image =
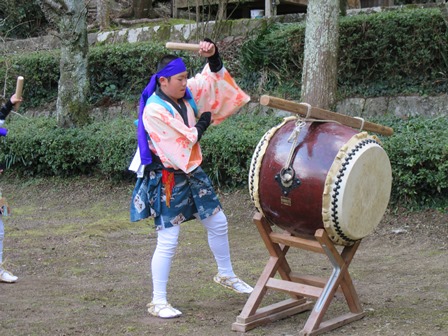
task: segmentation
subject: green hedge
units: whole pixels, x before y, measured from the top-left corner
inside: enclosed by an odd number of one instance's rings
[[[377,122],[394,128],[394,135],[382,138],[384,148],[389,155],[393,172],[393,185],[392,200],[394,204],[404,204],[408,207],[438,207],[448,209],[448,118],[444,116],[433,118],[418,116],[409,118],[383,117]]]
[[[374,14],[363,14],[340,18],[340,45],[338,69],[338,88],[340,98],[351,96],[391,96],[401,94],[436,94],[448,91],[448,31],[439,9],[406,9],[382,12]],[[303,60],[305,23],[273,24],[243,45],[241,52],[242,68],[247,69],[241,79],[242,86],[247,90],[261,94],[265,93],[282,95],[296,99],[300,99],[300,94]]]
[[[47,51],[45,52],[35,52],[23,54],[8,58],[0,59],[0,77],[5,79],[7,98],[14,92],[16,83],[15,78],[22,75],[25,79],[23,93],[25,100],[22,107],[26,108],[29,106],[42,106],[56,100],[58,91],[59,69],[59,59],[60,53],[57,51]],[[13,78],[15,80],[7,80]]]
[[[103,45],[90,48],[88,58],[89,66],[90,102],[93,106],[98,105],[104,106],[114,102],[125,100],[137,100],[142,90],[146,85],[154,72],[157,63],[164,54],[171,53],[160,44],[144,42],[140,43],[127,43]],[[0,78],[15,78],[22,75],[25,79],[23,94],[26,98],[22,106],[23,108],[44,106],[48,103],[54,101],[57,97],[59,73],[59,51],[39,51],[0,59]],[[200,70],[204,64],[199,57],[189,57],[184,53],[179,53],[185,60],[187,66],[193,74]],[[6,92],[12,93],[15,89],[15,80],[7,80]]]
[[[205,159],[202,166],[209,174],[215,185],[227,187],[239,187],[247,185],[249,167],[254,149],[266,131],[280,122],[282,118],[271,116],[243,115],[238,115],[224,121],[221,125],[209,127],[201,142],[203,155]]]
[[[131,119],[119,119],[108,122],[98,122],[78,129],[62,129],[57,127],[55,119],[39,117],[31,121],[24,118],[14,117],[6,123],[10,132],[7,137],[0,138],[0,161],[6,162],[10,173],[25,176],[54,176],[93,175],[115,180],[134,177],[126,170],[136,149],[135,128]],[[448,119],[444,117],[434,118],[414,117],[407,119],[384,117],[374,121],[394,128],[394,134],[389,137],[382,137],[383,145],[389,156],[393,171],[393,182],[391,200],[392,204],[416,208],[421,207],[448,208]],[[228,119],[219,126],[209,128],[201,141],[204,158],[203,166],[217,186],[223,188],[246,187],[251,157],[256,146],[265,132],[280,121],[280,117],[270,116],[238,115]]]
[[[425,94],[434,95],[448,90],[448,35],[447,28],[438,9],[403,9],[367,15],[363,14],[340,19],[340,51],[338,77],[340,98],[351,96],[389,96],[401,94]],[[229,66],[239,76],[238,83],[249,93],[255,95],[266,93],[298,100],[300,95],[305,29],[304,23],[270,24],[251,40],[247,41],[237,53],[241,60]],[[94,105],[102,105],[122,100],[136,100],[142,89],[154,72],[156,63],[163,54],[170,52],[159,43],[126,43],[91,47],[89,52],[90,102]],[[20,75],[25,77],[24,94],[27,98],[22,106],[41,106],[56,99],[59,74],[59,52],[36,52],[0,59],[0,78],[14,78]],[[200,57],[185,57],[192,74],[196,73],[202,66]],[[13,92],[15,81],[8,79],[6,92]],[[190,54],[179,53],[185,56]]]
[[[7,124],[9,132],[7,136],[0,138],[0,159],[12,171],[23,176],[61,176],[84,175],[99,175],[113,179],[121,178],[127,175],[127,166],[136,147],[135,140],[135,127],[130,119],[118,119],[108,122],[96,122],[81,128],[75,128],[65,129],[58,127],[55,119],[42,117],[30,119],[14,117]]]
[[[118,101],[132,99],[137,100],[142,90],[148,82],[152,74],[156,72],[156,65],[162,56],[168,53],[172,53],[159,44],[145,42],[132,44],[127,43],[110,45],[106,45],[90,48],[89,57],[89,70],[91,90],[91,99],[93,103],[101,103],[102,100],[107,99],[114,101]],[[187,56],[184,59],[188,68],[192,73],[196,73],[204,64],[200,62],[200,58]],[[186,56],[184,53],[178,54]]]

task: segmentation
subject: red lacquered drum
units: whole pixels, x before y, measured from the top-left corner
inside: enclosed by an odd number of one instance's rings
[[[295,117],[284,118],[283,123],[269,130],[258,143],[252,158],[249,176],[249,192],[258,211],[270,222],[294,235],[308,237],[314,236],[316,229],[324,228],[333,242],[340,245],[350,245],[372,233],[380,221],[388,205],[391,190],[392,176],[390,161],[378,138],[334,122],[306,122],[299,127],[299,120]]]

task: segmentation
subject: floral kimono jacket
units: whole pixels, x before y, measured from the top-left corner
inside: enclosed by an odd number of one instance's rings
[[[203,219],[221,210],[221,206],[212,186],[211,182],[200,166],[202,157],[197,130],[194,126],[198,117],[204,112],[208,111],[212,112],[212,125],[217,125],[236,112],[250,100],[249,96],[241,90],[224,67],[219,72],[213,73],[206,64],[203,72],[189,79],[187,85],[194,99],[194,103],[190,104],[188,100],[184,100],[187,110],[188,126],[184,121],[182,117],[170,103],[166,101],[162,104],[153,99],[149,99],[144,109],[143,118],[145,129],[149,136],[149,145],[151,150],[158,158],[162,164],[158,163],[151,164],[145,167],[143,176],[138,178],[133,194],[131,204],[131,221],[137,221],[151,216],[155,218],[155,224],[157,228],[170,227],[192,219],[196,216]],[[197,109],[196,115],[193,106],[195,102]],[[142,172],[142,166],[138,171]]]

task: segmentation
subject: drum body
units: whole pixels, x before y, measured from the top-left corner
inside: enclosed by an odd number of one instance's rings
[[[351,128],[332,122],[305,122],[294,144],[290,138],[297,125],[295,117],[285,119],[283,123],[269,130],[259,142],[253,155],[249,175],[249,191],[256,208],[270,222],[296,236],[313,237],[317,229],[324,228],[334,243],[342,245],[349,245],[371,233],[379,223],[387,207],[390,195],[392,178],[390,162],[378,139],[364,132],[360,133]],[[292,172],[292,182],[284,183],[284,174],[289,159],[288,175]]]

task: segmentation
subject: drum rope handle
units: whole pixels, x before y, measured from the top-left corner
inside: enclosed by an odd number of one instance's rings
[[[303,105],[307,107],[307,113],[305,117],[305,120],[308,120],[311,113],[312,106],[311,105],[307,103],[302,102],[300,103],[299,104],[299,105]]]
[[[365,121],[364,118],[360,117],[354,117],[354,118],[359,120],[361,121],[361,125],[359,129],[359,131],[362,131],[363,130]]]
[[[285,182],[290,181],[293,177],[291,174],[291,168],[290,168],[295,148],[296,148],[300,132],[306,124],[306,121],[317,121],[309,118],[311,113],[312,107],[310,104],[303,102],[299,104],[307,106],[307,112],[305,118],[302,118],[298,116],[295,125],[296,125],[289,138],[288,137],[288,142],[292,143],[288,157],[286,163],[283,168],[281,173],[282,179],[285,179]]]
[[[292,132],[289,138],[288,137],[288,142],[292,143],[288,157],[288,158],[284,167],[284,169],[285,169],[289,168],[291,163],[293,154],[298,141],[299,135],[302,129],[306,124],[305,120],[301,119],[302,118],[297,118],[295,125],[295,127]]]
[[[299,116],[296,117],[296,125],[289,138],[288,139],[289,143],[293,142],[289,153],[288,158],[284,167],[284,170],[289,169],[292,159],[293,154],[298,141],[298,138],[301,131],[306,124],[307,121],[314,122],[333,122],[338,123],[337,121],[331,120],[321,120],[311,119],[309,118],[311,111],[312,107],[310,104],[306,103],[300,103],[301,105],[305,105],[307,108],[307,113],[305,117],[306,118],[303,118]]]
[[[297,145],[299,136],[301,131],[306,124],[307,121],[314,122],[334,122],[338,123],[337,121],[331,120],[318,120],[309,118],[311,113],[312,106],[307,103],[299,103],[307,107],[307,113],[304,119],[303,117],[297,116],[295,124],[295,127],[292,132],[287,141],[290,143],[292,142],[288,157],[284,166],[281,170],[280,175],[281,181],[284,186],[290,186],[295,175],[295,172],[293,168],[291,168],[291,164],[293,157],[294,152]]]
[[[303,105],[307,107],[307,112],[305,118],[298,116],[297,119],[303,120],[303,122],[309,121],[310,122],[332,122],[336,123],[341,124],[340,122],[333,120],[315,119],[310,118],[311,111],[312,107],[310,104],[302,102],[298,104]],[[363,123],[361,128],[363,128],[364,124],[364,120],[363,118],[359,118],[357,119],[361,119]]]
[[[290,162],[291,160],[293,149],[294,149],[297,142],[298,137],[302,129],[306,124],[306,121],[310,119],[309,118],[311,111],[312,108],[310,104],[301,102],[303,103],[299,103],[307,107],[307,113],[305,117],[306,118],[303,118],[299,116],[297,116],[296,121],[296,126],[288,139],[288,143],[289,142],[295,141],[290,152],[285,168],[289,167]]]

